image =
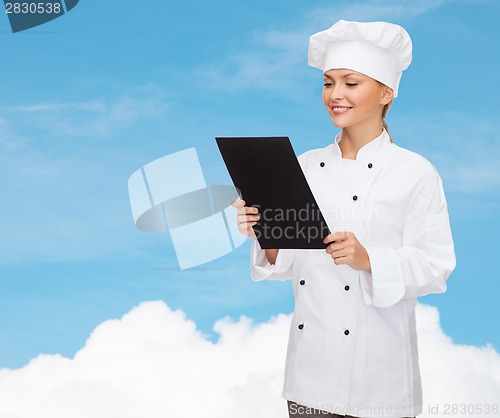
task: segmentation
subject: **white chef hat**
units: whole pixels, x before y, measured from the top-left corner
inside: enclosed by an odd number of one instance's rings
[[[393,89],[393,97],[397,97],[399,84],[403,70],[408,68],[412,59],[412,43],[409,35],[404,28],[395,24],[384,22],[360,22],[340,20],[328,29],[317,33],[310,37],[308,53],[308,64],[325,72],[334,68],[346,68],[359,72],[383,83]]]

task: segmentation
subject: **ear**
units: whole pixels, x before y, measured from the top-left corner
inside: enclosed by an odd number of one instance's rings
[[[393,99],[393,89],[385,85],[383,85],[382,88],[382,94],[380,102],[380,104],[385,105],[392,101]]]

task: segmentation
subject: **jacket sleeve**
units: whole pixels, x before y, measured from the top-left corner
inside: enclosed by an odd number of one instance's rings
[[[446,201],[442,185],[442,180],[435,169],[423,177],[417,184],[407,207],[402,237],[402,245],[398,248],[370,246],[365,247],[369,256],[371,267],[371,273],[360,270],[361,286],[365,303],[375,307],[389,307],[404,298],[414,298],[434,293],[442,293],[446,291],[446,281],[456,265],[456,261]]]
[[[284,249],[280,249],[277,256],[275,264],[270,264],[267,259],[265,252],[260,246],[257,239],[253,239],[251,250],[250,262],[251,264],[251,276],[254,281],[259,281],[264,279],[275,280],[285,280],[291,277],[293,254],[292,250]]]

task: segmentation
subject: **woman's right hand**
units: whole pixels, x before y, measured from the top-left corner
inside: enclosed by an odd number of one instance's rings
[[[232,206],[238,209],[238,213],[237,217],[238,221],[238,228],[241,233],[252,238],[256,238],[255,231],[254,233],[253,227],[261,217],[258,213],[258,208],[254,207],[249,207],[245,206],[246,202],[243,200],[239,199],[232,202]],[[279,250],[280,249],[265,249],[266,256],[270,264],[275,264]]]
[[[252,238],[256,238],[255,231],[254,233],[253,226],[256,224],[260,217],[258,213],[258,208],[245,206],[246,202],[241,199],[239,199],[232,202],[232,206],[238,210],[237,217],[238,228],[241,233],[247,236]]]

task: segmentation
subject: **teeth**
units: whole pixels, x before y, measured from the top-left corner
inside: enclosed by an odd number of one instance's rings
[[[336,111],[345,111],[349,109],[348,107],[334,107],[333,110]]]

